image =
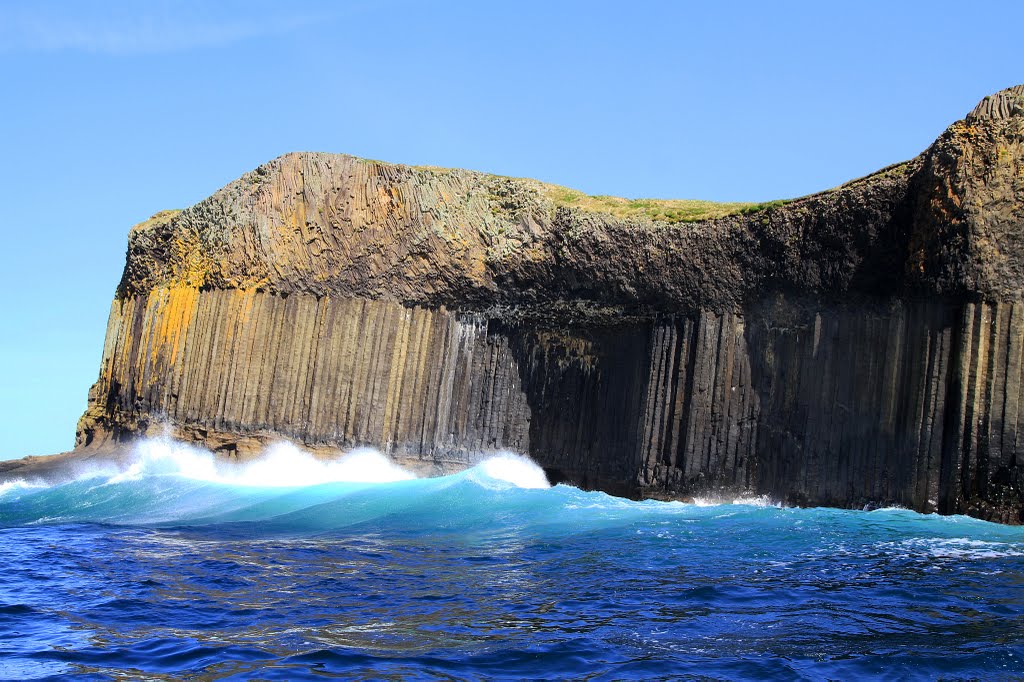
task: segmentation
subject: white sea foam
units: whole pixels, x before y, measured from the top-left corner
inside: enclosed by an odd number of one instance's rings
[[[747,494],[734,497],[706,496],[695,497],[693,500],[694,505],[700,507],[707,507],[732,504],[759,507],[779,507],[783,506],[779,502],[772,500],[768,495],[760,495],[758,496]]]
[[[132,446],[128,456],[118,461],[96,460],[81,464],[75,471],[74,480],[93,480],[97,486],[115,485],[155,476],[173,476],[191,480],[238,486],[263,487],[302,487],[327,483],[387,483],[414,479],[418,477],[375,449],[362,447],[329,459],[319,458],[293,443],[283,441],[270,445],[257,458],[242,462],[228,461],[201,447],[180,442],[165,436],[138,440]],[[468,473],[471,480],[486,487],[514,487],[528,489],[551,488],[542,468],[527,457],[511,452],[500,452],[483,458]],[[12,490],[34,487],[49,487],[46,483],[16,479],[0,483],[0,496]]]
[[[881,543],[881,547],[895,549],[912,556],[923,556],[942,559],[989,559],[1024,556],[1024,545],[1017,543],[975,540],[967,538],[915,538],[897,542]]]
[[[155,475],[174,475],[193,480],[241,486],[274,487],[296,487],[337,482],[368,483],[382,483],[413,479],[414,475],[375,450],[368,448],[359,448],[332,460],[317,459],[308,452],[291,443],[281,442],[271,445],[257,459],[241,463],[225,462],[206,450],[164,438],[140,440],[135,446],[127,467],[109,479],[106,483],[113,484]]]
[[[0,496],[4,495],[10,492],[15,492],[27,489],[48,487],[46,483],[39,481],[31,481],[21,478],[17,478],[0,483]]]

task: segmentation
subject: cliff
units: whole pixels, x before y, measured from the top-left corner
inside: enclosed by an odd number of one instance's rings
[[[465,461],[481,451],[506,448],[531,454],[554,479],[625,495],[669,498],[754,492],[799,504],[850,506],[896,503],[922,511],[961,513],[1011,523],[1024,522],[1024,431],[1021,370],[1024,311],[1024,85],[988,97],[918,157],[829,191],[796,200],[751,206],[595,198],[543,183],[461,170],[408,167],[331,154],[296,153],[270,161],[185,211],[162,213],[130,230],[126,268],[111,309],[100,374],[77,432],[82,453],[168,428],[176,436],[240,458],[282,435],[322,452],[369,443],[402,460],[436,467]]]

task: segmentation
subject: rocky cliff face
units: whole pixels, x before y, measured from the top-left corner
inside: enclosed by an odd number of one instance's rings
[[[795,503],[845,506],[884,503],[1019,523],[1024,516],[1024,412],[1021,408],[1024,321],[1024,85],[990,96],[918,158],[821,194],[702,221],[674,222],[639,211],[617,216],[567,202],[559,187],[466,171],[408,167],[327,154],[290,154],[269,162],[187,210],[159,215],[131,230],[126,268],[111,310],[101,370],[78,430],[81,450],[168,428],[177,436],[241,458],[281,435],[322,451],[370,443],[403,460],[434,466],[465,461],[481,451],[506,448],[529,453],[555,478],[631,496],[764,493]]]

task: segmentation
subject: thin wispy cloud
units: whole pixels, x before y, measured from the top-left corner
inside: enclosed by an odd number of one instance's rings
[[[287,33],[326,19],[323,13],[304,11],[291,3],[228,2],[212,3],[177,2],[50,2],[0,4],[0,51],[9,52],[33,51],[77,51],[118,55],[170,52],[200,48],[225,46],[241,41]]]

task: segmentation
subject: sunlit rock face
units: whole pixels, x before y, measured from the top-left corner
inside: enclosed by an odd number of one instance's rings
[[[125,271],[111,310],[101,369],[79,428],[78,447],[84,452],[143,434],[165,433],[241,459],[284,436],[318,453],[369,444],[404,462],[444,469],[497,449],[529,453],[552,478],[624,495],[684,498],[693,495],[755,493],[794,503],[845,506],[885,504],[1020,523],[1024,506],[1024,418],[1021,365],[1024,332],[1024,86],[992,95],[917,158],[815,196],[751,207],[597,199],[541,183],[460,170],[409,167],[328,154],[290,154],[273,160],[184,211],[162,213],[131,230]]]

